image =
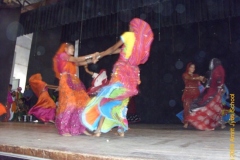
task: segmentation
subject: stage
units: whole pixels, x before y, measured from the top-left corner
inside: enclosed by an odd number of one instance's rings
[[[130,125],[130,129],[123,138],[115,136],[115,130],[106,134],[102,134],[100,138],[81,135],[72,137],[63,137],[57,134],[54,124],[25,123],[21,122],[10,122],[4,123],[0,122],[0,152],[6,152],[26,155],[48,159],[83,160],[100,160],[104,159],[109,160],[135,160],[145,159],[150,160],[152,159],[163,160],[225,160],[230,159],[230,127],[228,126],[223,130],[219,128],[214,131],[198,131],[193,128],[183,129],[181,125],[165,125],[136,124]],[[240,125],[236,125],[234,135],[235,137],[234,142],[235,160],[240,159]]]

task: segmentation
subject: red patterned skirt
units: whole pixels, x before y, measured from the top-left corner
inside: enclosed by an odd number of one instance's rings
[[[222,117],[221,113],[223,108],[221,100],[221,93],[217,93],[211,101],[204,106],[193,110],[189,115],[187,118],[187,121],[196,128],[200,130],[214,130],[220,123]]]

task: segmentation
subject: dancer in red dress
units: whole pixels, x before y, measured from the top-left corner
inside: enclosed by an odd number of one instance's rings
[[[213,130],[219,125],[222,117],[221,112],[222,114],[222,103],[221,98],[223,90],[224,80],[225,76],[225,72],[223,68],[219,59],[215,58],[211,60],[210,65],[211,74],[209,79],[208,80],[206,88],[202,94],[200,95],[198,99],[194,100],[190,107],[191,112],[187,119],[189,123],[190,123],[196,128],[200,130]]]
[[[194,99],[196,99],[200,94],[199,87],[199,83],[204,81],[204,77],[202,76],[197,75],[199,74],[194,74],[195,68],[195,64],[191,63],[188,63],[187,68],[186,66],[186,70],[183,74],[182,77],[185,84],[185,88],[183,93],[182,98],[184,110],[184,115],[183,113],[184,118],[183,122],[184,124],[184,128],[186,128],[188,127],[187,116],[189,115],[189,111],[190,105]]]

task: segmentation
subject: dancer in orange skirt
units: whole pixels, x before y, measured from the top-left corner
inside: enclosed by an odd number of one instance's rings
[[[79,57],[73,57],[74,51],[74,45],[67,43],[63,43],[60,47],[53,59],[54,66],[54,70],[57,78],[60,79],[59,84],[59,105],[57,109],[55,123],[57,128],[60,135],[67,136],[78,135],[83,133],[89,135],[84,126],[81,122],[81,118],[80,118],[82,111],[90,100],[90,98],[86,92],[85,87],[77,76],[76,73],[76,69],[77,65],[81,66],[90,63],[97,61],[97,54],[93,54],[85,56]]]
[[[1,102],[0,104],[0,116],[3,116],[1,115],[8,113],[6,112],[6,108]]]
[[[55,103],[50,96],[48,92],[48,88],[51,89],[57,89],[57,86],[48,85],[48,84],[43,81],[42,82],[42,78],[41,74],[38,73],[33,75],[29,78],[29,82],[32,89],[35,94],[38,98],[38,100],[36,104],[30,109],[28,113],[29,115],[33,115],[36,117],[40,120],[46,123],[49,122],[55,123],[54,122],[56,110],[56,105]]]

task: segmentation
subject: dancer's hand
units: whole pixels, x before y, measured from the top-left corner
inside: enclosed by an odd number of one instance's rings
[[[206,82],[206,78],[204,76],[200,76],[200,80],[203,84],[204,83]]]
[[[203,77],[202,83],[205,83],[207,80],[207,78]]]
[[[223,86],[221,85],[219,86],[218,87],[218,91],[221,92],[222,95],[224,92]]]
[[[59,87],[55,89],[54,92],[55,92],[59,91]]]
[[[99,52],[95,52],[93,55],[92,62],[93,64],[97,63],[100,57],[99,58],[100,54]]]
[[[200,81],[203,81],[205,79],[203,78],[205,77],[201,76],[199,77]]]

